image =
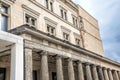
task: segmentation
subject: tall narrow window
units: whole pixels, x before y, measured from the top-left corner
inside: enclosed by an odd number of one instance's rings
[[[53,12],[53,4],[54,3],[50,2],[50,11]]]
[[[77,17],[73,16],[72,19],[73,19],[73,23],[74,27],[78,28],[78,24],[77,20],[78,22]]]
[[[6,69],[4,68],[0,68],[0,80],[7,80],[5,79],[6,75],[5,76],[6,73]]]
[[[68,13],[64,12],[65,20],[67,20],[67,14]]]
[[[61,15],[62,18],[66,20],[67,20],[67,14],[66,10],[62,9],[60,9]]]
[[[49,5],[48,0],[46,0],[46,8],[49,9]]]
[[[61,8],[61,16],[63,19],[63,10]]]
[[[8,7],[4,6],[5,5],[2,5],[1,10],[1,30],[3,31],[7,31],[8,27]]]

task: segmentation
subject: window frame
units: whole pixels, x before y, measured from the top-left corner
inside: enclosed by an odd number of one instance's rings
[[[67,21],[68,19],[67,12],[66,8],[65,10],[62,6],[58,6],[60,7],[60,14],[61,18]],[[62,12],[61,13],[61,11],[62,11]]]
[[[33,17],[30,15],[26,13],[25,12],[24,20],[25,24],[27,24],[33,27],[36,27],[37,25],[37,19],[34,17]],[[32,18],[35,22],[33,26],[32,22]],[[26,15],[28,18],[28,22],[26,22]]]
[[[78,29],[78,18],[74,15],[72,13],[72,23],[76,29],[77,27]]]
[[[2,30],[4,31],[8,31],[10,29],[11,25],[11,3],[10,5],[8,1],[8,4],[4,2],[1,2],[0,6],[1,4],[1,10],[3,5],[5,7],[7,8],[7,12],[5,13],[6,12],[2,12],[2,10],[0,11],[1,21],[3,16],[6,17],[7,17],[7,22],[6,20],[7,23],[6,30]],[[0,24],[1,27],[1,31],[2,29],[2,22],[1,25]]]
[[[51,10],[49,11],[54,12],[54,0],[45,0],[45,5],[46,9]],[[51,4],[52,4],[52,5],[51,6]]]
[[[52,26],[48,24],[46,24],[47,31],[46,29],[47,33],[49,33],[50,35],[54,35],[55,36],[56,31],[55,27]],[[49,30],[48,32],[48,28],[49,26]],[[52,30],[53,28],[53,32],[52,34]]]
[[[70,32],[71,34],[71,30],[68,29],[63,26],[61,26],[62,34],[63,40],[70,42],[71,38],[70,40],[71,37]],[[64,33],[66,33],[68,35],[68,39],[67,41],[64,37]]]
[[[82,44],[80,34],[74,33],[73,32],[74,36],[75,44],[77,46],[82,46]],[[79,44],[77,44],[76,39],[80,40],[79,41]]]

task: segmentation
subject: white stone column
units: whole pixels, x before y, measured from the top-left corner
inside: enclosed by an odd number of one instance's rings
[[[108,68],[103,67],[103,71],[104,77],[105,80],[109,80],[107,69]]]
[[[23,80],[24,76],[23,78],[24,72],[24,63],[23,59],[24,61],[23,50],[23,42],[18,43],[14,44],[11,48],[11,65],[10,76],[10,80]]]
[[[78,74],[79,80],[84,80],[84,76],[82,63],[81,61],[76,62],[78,63]]]
[[[98,70],[99,78],[100,80],[104,80],[104,78],[102,68],[101,66],[98,66]]]
[[[56,59],[56,63],[57,75],[57,80],[64,80],[63,77],[63,69],[62,65],[63,67],[62,62],[62,57],[57,55]]]
[[[68,74],[69,80],[75,80],[74,69],[73,64],[73,60],[69,58],[68,61]]]
[[[118,71],[119,80],[120,80],[120,71]]]
[[[32,75],[33,69],[33,64],[32,61],[33,63],[32,58],[32,50],[28,48],[25,48],[25,80],[32,80],[33,79]]]
[[[98,73],[96,67],[97,66],[93,64],[92,67],[93,79],[94,80],[99,80],[98,77]]]
[[[113,76],[111,70],[109,68],[108,71],[109,80],[113,80]]]
[[[90,68],[90,64],[89,63],[85,63],[86,72],[86,76],[87,80],[92,80],[92,77]]]
[[[1,20],[2,16],[0,12],[0,14],[0,32],[1,30]],[[1,12],[2,3],[0,0],[0,10]]]
[[[47,52],[45,51],[43,51],[41,57],[41,80],[49,80],[49,76],[48,65],[48,61]]]
[[[113,70],[113,76],[114,80],[119,80],[119,78],[116,70]]]

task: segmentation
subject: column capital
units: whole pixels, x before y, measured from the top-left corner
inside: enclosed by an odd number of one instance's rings
[[[78,65],[80,62],[82,65],[83,62],[79,60],[76,61]]]
[[[67,58],[67,61],[73,61],[73,59],[71,58]]]
[[[103,70],[107,70],[107,68],[105,67],[103,67]]]
[[[86,66],[91,65],[89,62],[86,62],[84,63]]]
[[[97,67],[97,65],[95,64],[91,64],[92,67]]]
[[[39,53],[42,55],[47,55],[49,53],[47,51],[43,51],[43,50]]]
[[[56,59],[64,57],[61,55],[55,55]]]
[[[101,68],[103,67],[99,65],[96,67]]]
[[[107,68],[107,70],[112,70],[109,68]]]

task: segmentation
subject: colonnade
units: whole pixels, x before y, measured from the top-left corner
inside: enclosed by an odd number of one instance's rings
[[[103,67],[93,64],[87,63],[89,62],[83,63],[82,62],[78,60],[77,62],[78,72],[78,80],[120,80],[120,71],[112,70],[108,68]],[[48,63],[48,53],[45,51],[41,53],[41,67],[40,65],[41,69],[41,80],[49,80],[49,76]],[[64,80],[63,70],[62,59],[63,57],[59,55],[57,55],[56,58],[56,66],[57,80]],[[68,70],[67,69],[68,73],[68,79],[71,80],[75,80],[75,76],[74,67],[73,63],[77,61],[72,60],[74,59],[68,58],[67,60],[68,64],[67,62],[68,68],[67,66]],[[24,59],[26,60],[26,68],[28,68],[24,71],[26,71],[25,78],[26,76],[26,80],[32,80],[31,75],[32,77],[32,62],[31,64],[32,59],[30,58]],[[26,54],[27,54],[31,52],[32,53],[30,49],[29,52],[27,48],[25,55]],[[32,56],[29,55],[29,56],[30,57]],[[83,67],[84,64],[84,69]],[[28,57],[28,55],[26,56]]]

